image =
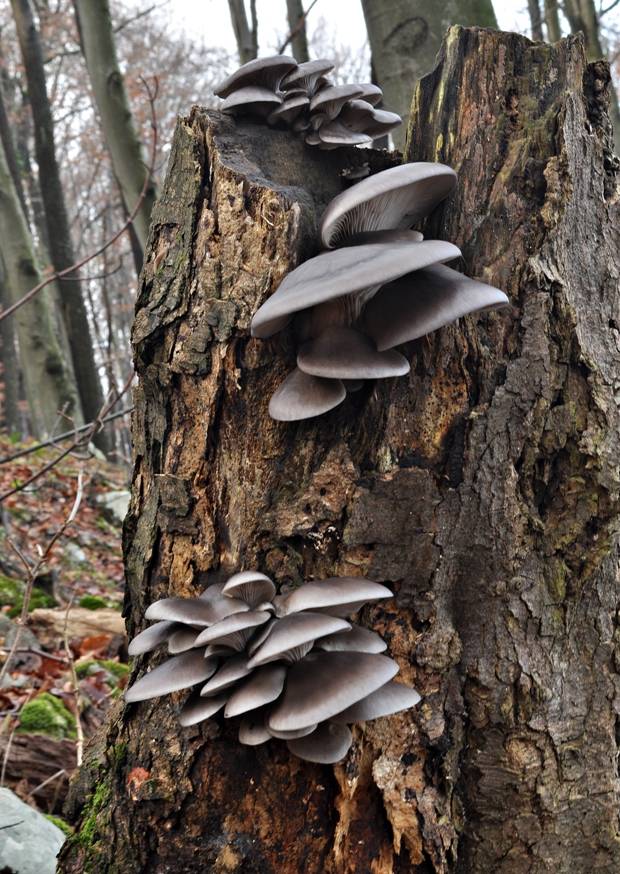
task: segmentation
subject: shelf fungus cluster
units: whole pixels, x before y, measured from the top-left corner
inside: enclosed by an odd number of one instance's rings
[[[422,234],[412,228],[452,191],[457,177],[452,169],[439,163],[416,162],[391,168],[369,177],[340,193],[328,206],[321,220],[320,235],[324,251],[293,270],[254,315],[251,328],[253,337],[268,338],[285,328],[292,321],[298,346],[296,366],[272,396],[268,409],[273,419],[284,421],[300,420],[320,415],[342,403],[348,391],[358,390],[364,381],[406,375],[410,369],[409,361],[395,347],[421,337],[469,313],[499,308],[509,303],[504,292],[445,266],[462,254],[454,244],[439,240],[424,240]]]
[[[306,144],[329,150],[344,145],[367,145],[386,134],[402,123],[399,115],[376,107],[382,99],[382,90],[371,83],[335,85],[327,78],[334,66],[331,62],[321,59],[300,64],[292,57],[278,55],[253,60],[245,64],[229,77],[215,90],[215,94],[223,98],[222,110],[235,115],[247,115],[260,118],[271,125],[288,127],[305,139]]]
[[[211,585],[197,598],[165,598],[148,607],[145,618],[158,621],[132,639],[128,652],[136,657],[166,643],[170,658],[140,678],[126,692],[126,702],[135,702],[195,687],[179,713],[182,726],[192,726],[222,712],[225,718],[240,717],[238,739],[245,745],[259,745],[273,738],[284,739],[292,753],[305,760],[328,764],[341,760],[353,742],[349,724],[370,720],[409,708],[421,700],[413,688],[394,682],[398,664],[383,654],[387,645],[377,633],[352,623],[349,618],[366,603],[393,596],[388,588],[362,578],[334,578],[305,584],[280,596],[269,577],[253,570],[236,574],[225,583]]]

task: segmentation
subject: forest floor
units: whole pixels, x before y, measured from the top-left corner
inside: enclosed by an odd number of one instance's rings
[[[18,647],[0,682],[0,783],[46,814],[60,814],[69,778],[76,765],[81,747],[102,723],[108,710],[126,683],[127,668],[126,642],[121,612],[123,597],[123,570],[121,550],[121,522],[127,499],[128,468],[107,463],[99,458],[67,456],[43,476],[0,502],[0,674],[14,641],[29,576],[33,584],[26,627],[22,631]],[[11,456],[28,447],[0,437],[0,496],[23,484],[60,454],[58,449],[41,449],[29,455],[9,460]],[[62,530],[77,502],[76,517]]]

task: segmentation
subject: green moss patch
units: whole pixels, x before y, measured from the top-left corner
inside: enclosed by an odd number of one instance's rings
[[[26,703],[20,712],[19,717],[20,722],[18,731],[22,733],[32,733],[49,735],[58,739],[67,738],[76,739],[75,717],[65,706],[61,700],[47,692],[43,692],[32,700]]]
[[[76,665],[76,671],[78,678],[82,679],[88,676],[91,676],[103,670],[108,676],[108,681],[112,686],[116,686],[121,679],[128,675],[129,671],[129,666],[115,661],[106,659],[98,660],[90,659]]]
[[[106,608],[110,605],[105,599],[99,596],[86,594],[79,599],[79,606],[91,610],[96,610]]]
[[[60,817],[56,816],[52,814],[44,814],[44,816],[65,834],[69,837],[73,834],[73,829],[65,820]]]
[[[13,618],[21,614],[25,589],[25,584],[20,581],[11,579],[0,575],[0,607],[11,607],[8,611],[9,617]],[[55,607],[56,603],[53,597],[34,585],[29,605],[29,612],[40,607]]]

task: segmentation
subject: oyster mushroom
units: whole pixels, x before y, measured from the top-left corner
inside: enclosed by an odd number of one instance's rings
[[[217,659],[205,659],[203,653],[197,649],[169,659],[148,673],[144,675],[125,692],[125,701],[134,702],[145,700],[191,687],[209,678],[215,671],[217,667]]]
[[[339,405],[347,395],[343,384],[338,380],[318,378],[305,373],[296,367],[286,378],[271,397],[269,404],[269,414],[274,420],[283,421],[296,421],[314,417],[329,411]]]
[[[321,78],[333,70],[334,64],[328,60],[324,59],[319,59],[302,63],[285,76],[280,86],[282,91],[287,92],[299,89],[310,95],[313,95]]]
[[[326,117],[326,120],[332,120],[336,118],[341,109],[348,100],[357,98],[363,93],[363,89],[359,86],[355,84],[329,86],[321,89],[315,93],[310,102],[310,109],[311,113],[320,113]]]
[[[252,609],[264,602],[270,603],[276,592],[276,587],[268,576],[255,571],[245,571],[233,575],[222,588],[222,593],[230,598],[243,601]]]
[[[283,55],[277,55],[254,59],[243,65],[223,81],[214,91],[217,96],[225,98],[242,88],[255,86],[267,89],[275,93],[278,89],[282,80],[298,66],[294,58]]]
[[[348,726],[328,722],[320,724],[315,731],[307,735],[286,741],[289,750],[299,757],[311,762],[322,764],[333,764],[341,760],[346,754],[352,743],[352,735]]]
[[[347,632],[351,627],[349,623],[339,618],[306,611],[292,613],[276,622],[271,632],[265,641],[255,652],[248,662],[250,668],[263,665],[276,659],[284,659],[288,661],[295,661],[304,656],[309,650],[317,639],[338,632]]]
[[[282,98],[265,88],[254,86],[247,86],[231,93],[224,101],[221,107],[222,111],[233,111],[237,114],[242,113],[256,114],[263,117],[269,116],[274,111],[274,107],[282,105]]]

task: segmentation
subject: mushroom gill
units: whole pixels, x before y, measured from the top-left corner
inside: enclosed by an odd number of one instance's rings
[[[282,738],[297,757],[319,763],[333,763],[344,758],[352,742],[347,713],[359,713],[362,721],[411,708],[420,699],[417,691],[393,682],[399,666],[383,653],[387,646],[377,633],[353,623],[349,617],[365,604],[392,596],[388,588],[363,578],[345,577],[309,582],[279,596],[272,581],[262,573],[249,571],[233,575],[225,584],[212,585],[198,598],[168,598],[151,605],[146,613],[155,618],[170,616],[138,634],[130,644],[131,654],[143,654],[165,643],[171,653],[176,646],[190,647],[142,675],[125,693],[128,704],[183,690],[192,690],[178,713],[181,726],[192,726],[222,713],[225,720],[239,718],[238,741],[251,746]],[[206,616],[205,605],[211,610],[212,621]],[[247,609],[237,609],[240,600]]]
[[[288,127],[308,144],[326,150],[346,146],[366,145],[387,134],[402,122],[400,116],[376,107],[382,101],[382,91],[378,86],[367,83],[333,84],[325,76],[333,70],[334,64],[324,58],[300,64],[291,57],[277,55],[253,60],[241,67],[215,89],[215,94],[223,98],[221,110],[236,116],[250,115],[271,125]]]
[[[254,315],[251,327],[253,337],[268,338],[293,322],[298,345],[297,366],[275,391],[268,404],[271,417],[281,421],[295,421],[321,415],[339,405],[350,391],[358,391],[364,381],[406,375],[410,368],[408,360],[394,348],[438,329],[470,313],[496,309],[509,304],[504,292],[449,268],[443,263],[460,257],[460,250],[449,242],[425,239],[411,227],[429,214],[453,190],[457,176],[451,168],[435,163],[411,162],[371,175],[337,195],[326,208],[320,224],[320,239],[326,250],[292,270]],[[364,115],[375,111],[369,103],[355,98],[344,116],[355,127]],[[320,138],[334,123],[329,121],[310,136]]]

